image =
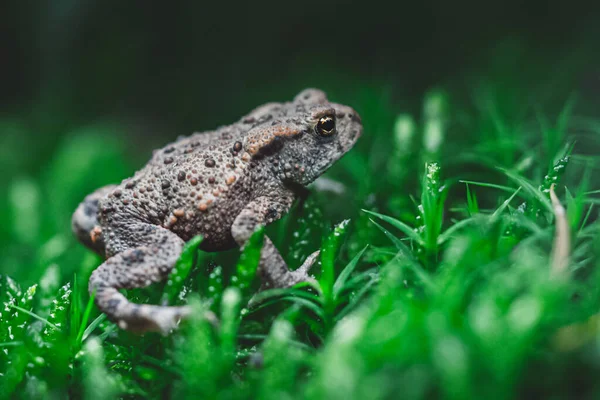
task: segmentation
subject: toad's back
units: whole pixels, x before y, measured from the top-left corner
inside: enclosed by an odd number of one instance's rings
[[[133,177],[125,180],[100,200],[98,217],[101,226],[108,227],[103,234],[110,234],[110,227],[115,226],[118,230],[119,220],[135,219],[167,228],[185,240],[199,234],[204,237],[203,246],[205,250],[224,250],[235,246],[230,229],[234,219],[247,203],[251,201],[254,185],[250,172],[257,165],[247,152],[242,151],[242,134],[239,128],[232,126],[214,131],[196,134],[182,139],[154,152],[152,159]]]

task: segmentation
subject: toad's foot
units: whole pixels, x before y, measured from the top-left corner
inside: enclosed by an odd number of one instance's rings
[[[133,311],[127,319],[122,319],[117,321],[120,328],[140,333],[147,332],[157,332],[166,335],[178,327],[179,323],[182,319],[188,318],[192,313],[192,309],[188,306],[166,307],[146,305],[135,305],[134,303],[133,308],[138,307],[138,311]]]
[[[307,258],[304,262],[299,268],[294,271],[290,272],[291,278],[290,286],[303,282],[316,283],[316,280],[308,274],[309,271],[317,260],[317,259],[321,251],[317,250],[307,257]]]

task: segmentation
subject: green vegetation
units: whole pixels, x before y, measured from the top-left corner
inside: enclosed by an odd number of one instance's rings
[[[69,230],[70,215],[87,191],[128,176],[136,167],[122,139],[125,127],[103,126],[74,130],[55,142],[13,119],[0,121],[0,164],[6,184],[0,186],[0,304],[0,396],[19,398],[164,398],[300,398],[323,399],[446,398],[597,398],[600,394],[600,349],[598,345],[600,313],[600,226],[596,221],[600,190],[596,179],[600,122],[580,114],[577,102],[567,97],[525,104],[518,81],[514,86],[498,85],[480,86],[466,100],[453,85],[425,93],[420,112],[407,113],[380,90],[366,87],[345,98],[332,87],[332,99],[356,106],[365,124],[365,133],[356,148],[327,174],[346,186],[343,194],[315,190],[281,221],[264,229],[294,267],[320,246],[320,264],[312,269],[317,281],[286,290],[258,291],[254,277],[263,231],[257,232],[243,252],[204,253],[197,250],[201,237],[190,242],[168,282],[126,294],[143,303],[193,304],[197,316],[167,338],[154,333],[139,336],[120,330],[96,310],[87,292],[87,278],[101,260],[76,243]]]

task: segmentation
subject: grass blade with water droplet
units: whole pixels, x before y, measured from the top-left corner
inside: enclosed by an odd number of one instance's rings
[[[181,254],[169,276],[165,286],[161,302],[163,304],[173,304],[183,287],[185,279],[186,279],[194,265],[194,260],[198,247],[202,241],[202,236],[196,236],[187,242]]]
[[[239,288],[242,293],[247,292],[255,278],[257,269],[260,261],[260,257],[264,239],[264,228],[260,226],[252,235],[246,244],[245,244],[237,264],[235,276],[232,279],[232,286]]]
[[[334,284],[333,289],[333,295],[335,299],[343,289],[347,280],[357,266],[358,262],[368,247],[367,245],[357,254],[355,256],[346,266],[339,275]]]
[[[381,214],[371,211],[363,209],[362,211],[374,216],[390,224],[398,229],[404,233],[409,239],[414,240],[418,245],[424,245],[424,242],[420,235],[411,227],[405,223],[402,222],[394,218]]]

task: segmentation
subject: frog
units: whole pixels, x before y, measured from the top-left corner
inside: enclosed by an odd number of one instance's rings
[[[199,247],[202,251],[215,252],[244,247],[255,231],[278,220],[289,211],[295,201],[307,191],[307,187],[353,147],[363,132],[361,118],[351,107],[329,101],[325,92],[310,88],[302,91],[289,102],[271,102],[257,107],[233,124],[221,126],[211,131],[192,133],[154,151],[150,160],[145,166],[120,183],[102,187],[85,197],[72,215],[72,230],[81,243],[101,256],[104,261],[91,273],[88,288],[98,309],[122,329],[140,333],[153,332],[167,334],[177,328],[181,320],[192,316],[190,305],[171,306],[133,303],[122,293],[122,289],[141,288],[167,280],[187,242],[199,235],[203,238]],[[314,279],[308,274],[319,254],[318,250],[307,257],[297,269],[291,271],[272,241],[264,235],[257,271],[262,288],[285,288]]]

